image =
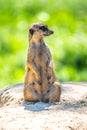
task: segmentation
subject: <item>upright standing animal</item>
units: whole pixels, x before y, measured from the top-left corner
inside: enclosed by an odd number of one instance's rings
[[[39,23],[36,23],[32,24],[29,30],[29,45],[27,57],[26,66],[26,71],[24,83],[24,100],[26,101],[35,102],[39,101],[48,102],[59,102],[60,100],[61,90],[61,86],[57,79],[57,78],[55,74],[51,53],[48,47],[43,40],[44,36],[48,36],[54,33],[53,32],[53,31],[48,29],[47,25],[46,25]]]

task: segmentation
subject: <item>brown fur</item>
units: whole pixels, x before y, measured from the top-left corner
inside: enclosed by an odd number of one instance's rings
[[[50,30],[49,30],[47,26],[43,24],[37,23],[36,23],[32,25],[29,30],[29,45],[27,57],[26,66],[26,73],[24,83],[24,100],[29,101],[35,102],[39,101],[50,102],[58,102],[60,101],[60,97],[61,91],[60,84],[57,80],[54,69],[52,57],[49,49],[45,43],[44,44],[43,38],[44,36],[48,36],[52,34],[54,32]]]

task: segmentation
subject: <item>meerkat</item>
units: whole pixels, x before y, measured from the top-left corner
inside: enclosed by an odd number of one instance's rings
[[[61,90],[61,86],[59,82],[56,77],[54,68],[52,56],[50,50],[46,44],[45,43],[43,39],[45,36],[49,36],[54,33],[53,32],[53,31],[48,29],[47,25],[46,25],[39,23],[35,23],[34,25],[33,23],[29,29],[29,44],[27,57],[26,64],[26,72],[24,82],[24,99],[25,101],[34,102],[40,101],[47,102],[59,102],[60,100]]]

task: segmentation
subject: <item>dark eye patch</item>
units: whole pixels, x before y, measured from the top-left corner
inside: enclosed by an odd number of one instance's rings
[[[48,29],[44,26],[41,26],[38,28],[44,31],[47,31]]]

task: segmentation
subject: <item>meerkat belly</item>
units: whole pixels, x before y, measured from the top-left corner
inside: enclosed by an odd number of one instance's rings
[[[47,88],[51,86],[54,82],[56,78],[53,68],[53,65],[51,65],[52,60],[51,62],[51,56],[50,58],[46,52],[44,55],[43,53],[43,57],[41,61],[42,62],[41,67],[41,73],[42,81],[43,85],[47,87]],[[45,87],[45,89],[46,89],[46,88]]]
[[[48,87],[52,85],[54,77],[53,79],[53,73],[52,69],[49,64],[50,58],[48,55],[48,51],[45,51],[41,53],[39,59],[40,57],[39,61],[40,59],[40,73],[42,85],[44,90],[42,91],[46,91],[48,88]]]

